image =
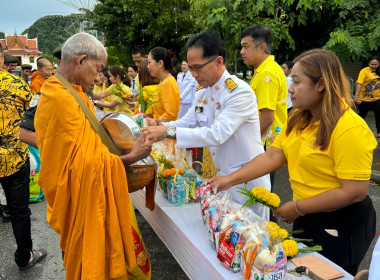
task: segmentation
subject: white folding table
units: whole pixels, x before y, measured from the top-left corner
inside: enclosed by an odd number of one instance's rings
[[[161,192],[157,191],[155,199],[156,205],[154,211],[151,211],[145,207],[145,190],[141,190],[131,194],[131,198],[134,205],[148,222],[155,232],[165,244],[190,279],[199,280],[210,279],[226,279],[231,280],[244,278],[241,273],[234,273],[226,269],[217,259],[215,250],[210,246],[207,235],[206,229],[202,221],[200,207],[199,203],[190,203],[186,206],[178,207],[174,206],[162,196]],[[298,257],[310,254],[314,254],[332,265],[344,273],[345,276],[339,279],[346,280],[350,280],[354,278],[347,272],[321,255],[315,252],[311,252],[304,254],[299,254]],[[297,280],[311,279],[305,276],[299,277],[287,273],[286,279]],[[290,260],[286,268],[290,269],[295,267]]]

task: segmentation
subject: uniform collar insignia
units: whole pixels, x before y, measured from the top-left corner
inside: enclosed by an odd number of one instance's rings
[[[205,87],[203,87],[198,84],[196,88],[196,92],[197,91],[204,88]]]
[[[224,83],[225,83],[225,84],[230,92],[231,92],[236,88],[238,87],[238,84],[236,83],[235,82],[232,78],[227,78]]]

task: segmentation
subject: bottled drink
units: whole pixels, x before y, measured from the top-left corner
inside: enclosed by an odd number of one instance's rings
[[[183,180],[184,179],[180,176],[177,176],[176,180],[176,184],[173,184],[173,186],[171,190],[172,194],[172,203],[176,205],[177,206],[182,206],[188,203],[188,191],[187,186]]]

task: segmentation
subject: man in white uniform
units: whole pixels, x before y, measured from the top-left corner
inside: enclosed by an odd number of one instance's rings
[[[219,176],[227,175],[239,169],[256,156],[264,152],[261,141],[258,110],[255,95],[249,85],[235,76],[229,74],[224,64],[226,55],[222,40],[218,35],[209,31],[195,34],[187,43],[187,56],[189,67],[199,85],[192,105],[184,117],[176,121],[160,123],[150,119],[148,121],[150,126],[143,130],[151,140],[158,141],[166,138],[177,139],[177,148],[202,147],[208,147],[212,156]],[[247,183],[247,189],[259,186],[270,189],[269,174]],[[257,205],[250,207],[260,216],[267,220],[269,219],[269,208]],[[244,203],[247,199],[237,192],[236,186],[228,190],[233,198],[240,203]]]
[[[130,88],[134,96],[136,96],[138,94],[137,83],[137,77],[138,69],[136,65],[134,64],[130,64],[128,67],[128,76],[129,76],[131,80],[131,84]]]
[[[179,87],[180,93],[180,107],[178,119],[182,118],[187,112],[191,106],[192,103],[194,98],[195,90],[196,92],[197,83],[195,79],[192,75],[190,71],[189,70],[187,61],[183,61],[181,65],[181,68],[182,72],[177,75],[177,83]]]

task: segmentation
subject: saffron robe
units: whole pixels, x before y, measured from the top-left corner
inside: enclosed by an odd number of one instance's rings
[[[127,279],[127,274],[129,279],[150,279],[150,269],[149,256],[145,249],[137,224],[134,211],[130,200],[124,166],[120,158],[110,153],[83,113],[73,96],[55,77],[50,77],[43,85],[35,119],[35,125],[38,145],[40,149],[41,161],[39,184],[43,190],[48,203],[47,212],[47,220],[54,230],[61,235],[60,246],[65,253],[63,265],[66,269],[66,279],[74,280],[79,279]],[[91,102],[80,86],[72,85],[93,113],[95,113]]]
[[[33,72],[33,79],[31,80],[30,87],[34,94],[35,94],[40,91],[40,90],[42,86],[45,82],[47,79],[38,74],[35,75]],[[36,72],[34,73],[39,73],[37,72]]]

